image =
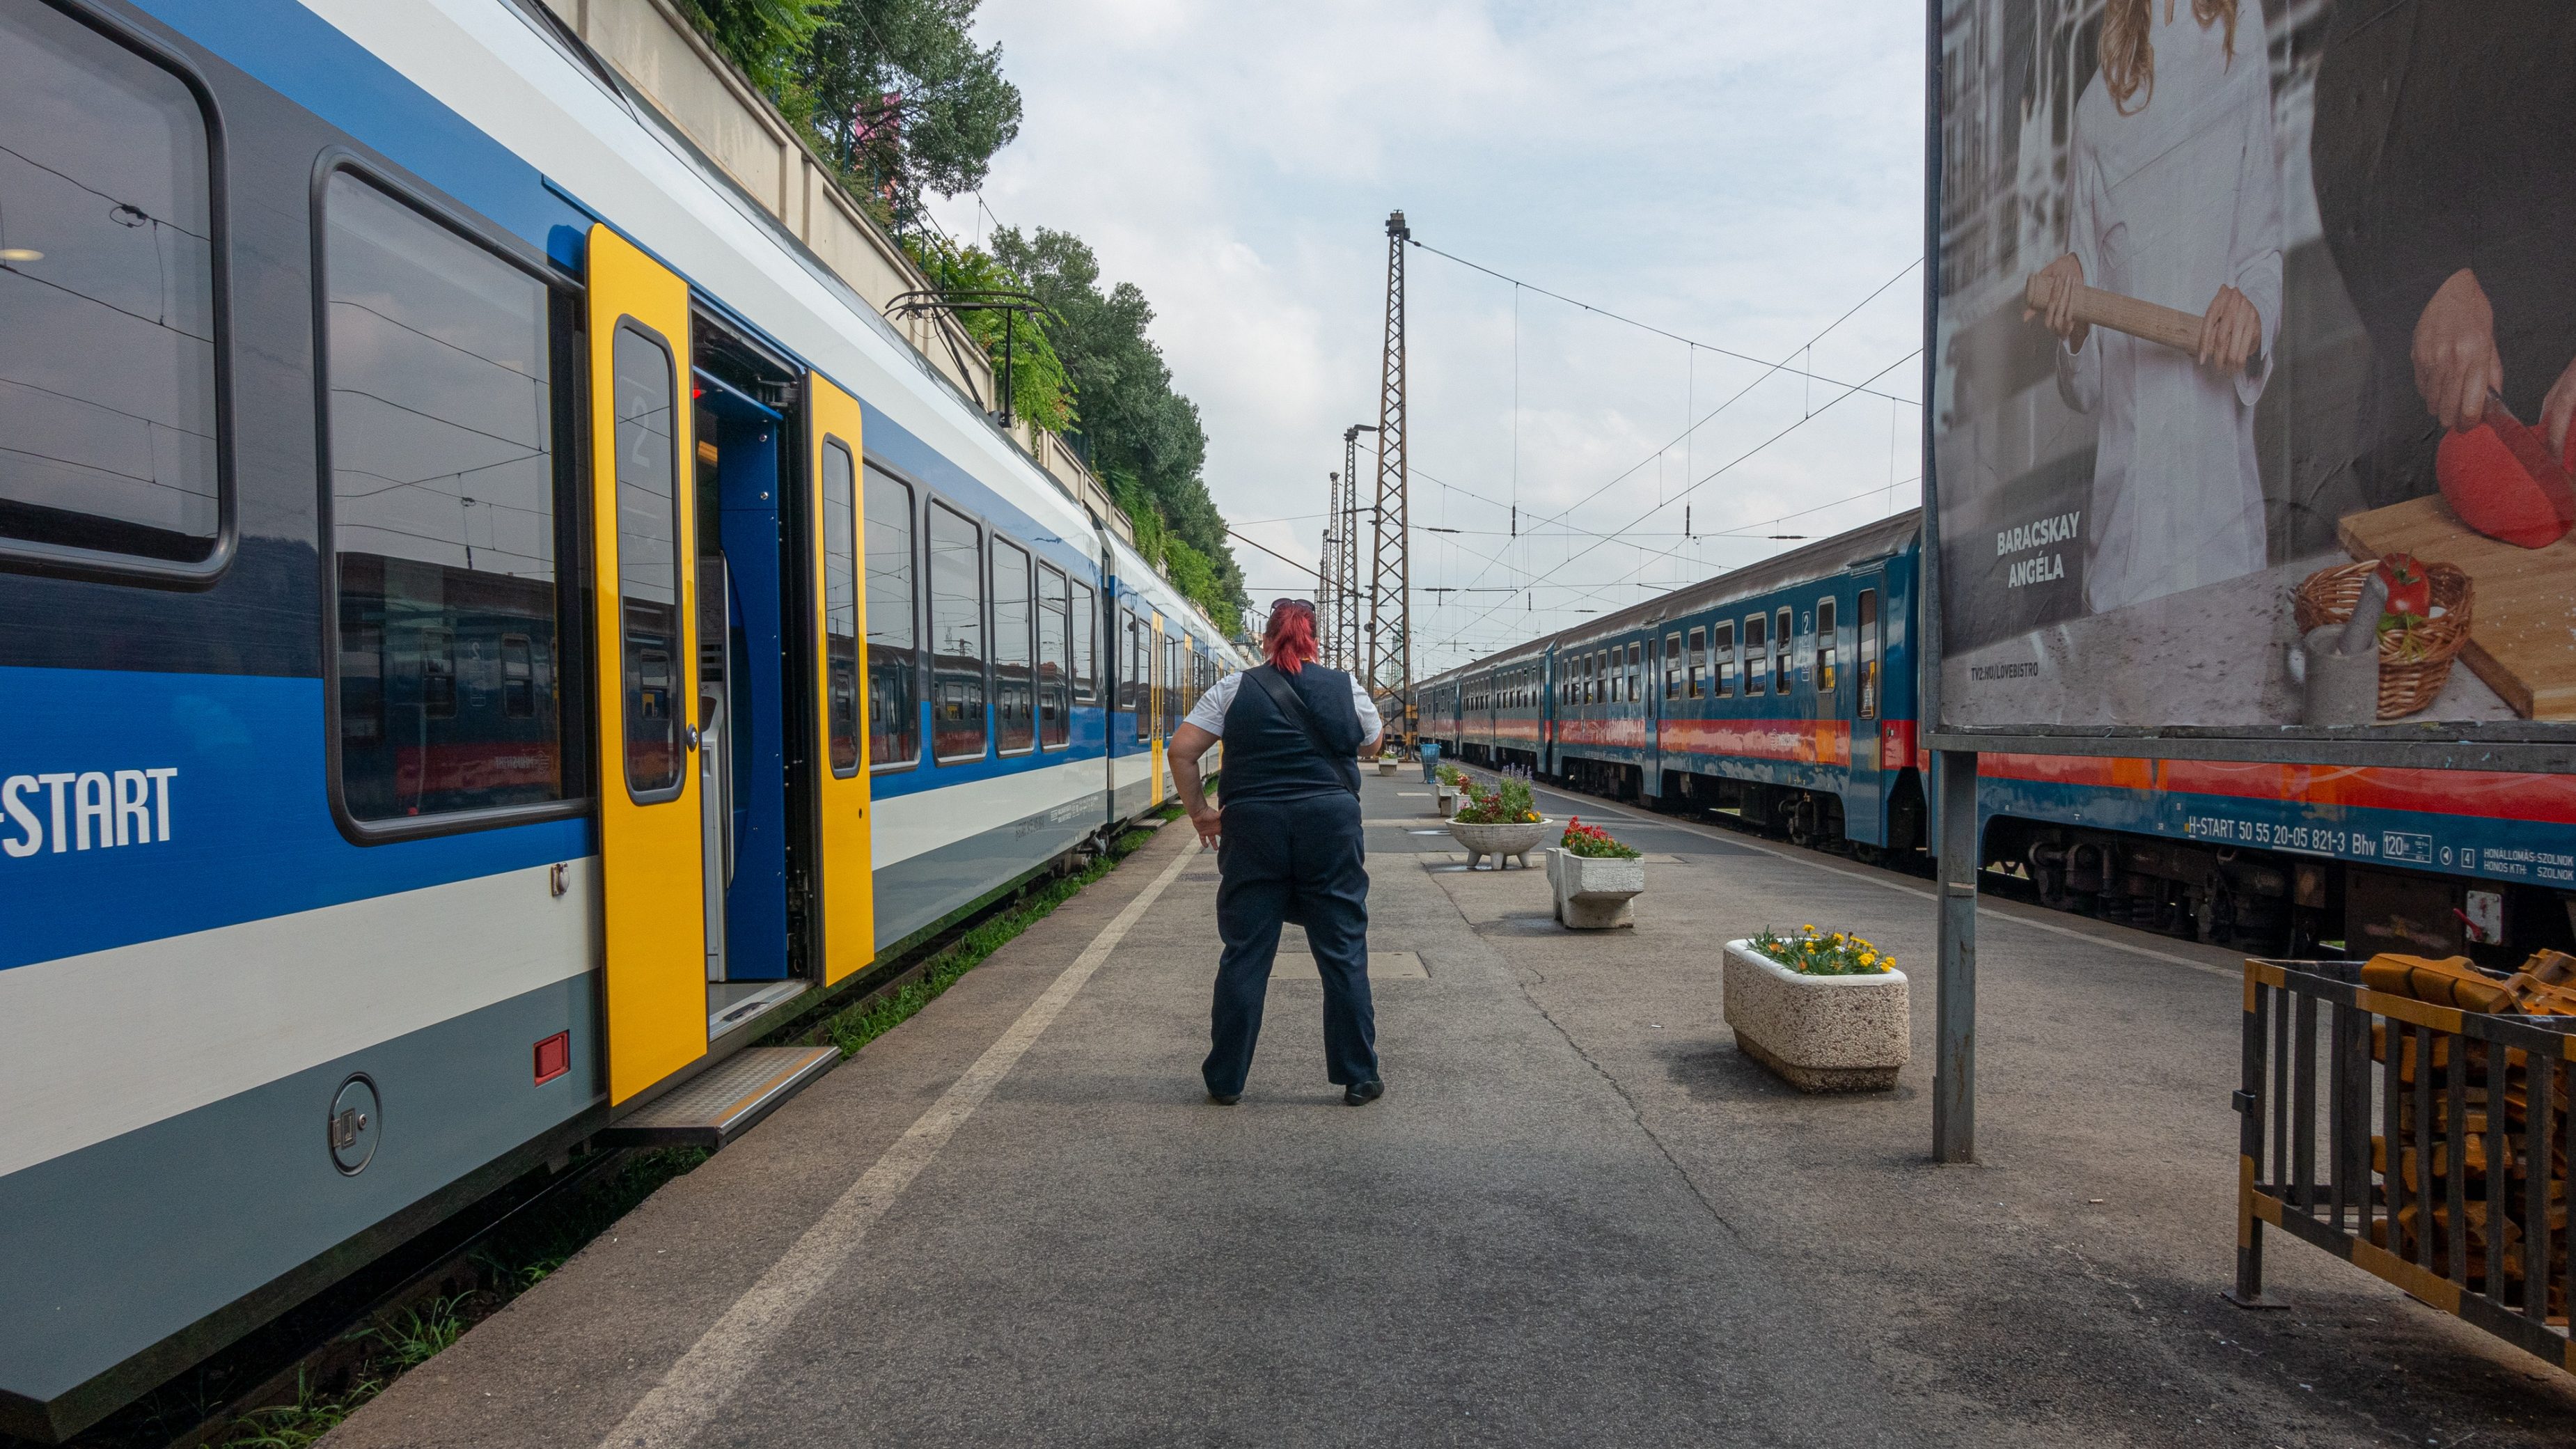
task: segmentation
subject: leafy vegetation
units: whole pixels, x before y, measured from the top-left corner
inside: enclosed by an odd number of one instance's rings
[[[1075,394],[1064,367],[1038,318],[962,307],[956,313],[962,326],[995,362],[997,386],[1007,375],[1016,416],[1046,431],[1062,434],[1073,425]],[[945,290],[1025,290],[1025,282],[988,253],[933,235],[907,239],[907,247],[934,284]],[[1009,368],[1002,367],[1006,341],[1009,353]]]
[[[1454,790],[1460,788],[1467,777],[1457,765],[1443,762],[1435,766],[1435,775],[1440,784]]]
[[[1481,787],[1471,780],[1462,785],[1466,804],[1453,818],[1454,822],[1466,824],[1497,824],[1538,823],[1543,817],[1536,811],[1533,791],[1526,781],[1504,778],[1491,788]]]
[[[1769,958],[1793,970],[1810,975],[1878,975],[1895,968],[1897,960],[1856,935],[1842,932],[1821,933],[1811,924],[1784,938],[1766,927],[1748,943]]]
[[[1582,823],[1578,817],[1571,817],[1559,841],[1560,848],[1577,857],[1607,859],[1635,859],[1640,857],[1640,851],[1617,840],[1599,827]]]

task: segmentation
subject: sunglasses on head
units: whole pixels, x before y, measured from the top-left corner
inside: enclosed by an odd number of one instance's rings
[[[1311,600],[1284,597],[1272,600],[1269,608],[1274,612],[1283,608],[1294,608],[1312,612],[1316,606]]]

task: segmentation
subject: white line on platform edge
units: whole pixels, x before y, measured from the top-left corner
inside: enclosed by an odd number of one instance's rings
[[[1004,1078],[1201,848],[1193,839],[966,1071],[685,1353],[601,1443],[602,1449],[684,1445],[705,1427],[788,1329],[797,1313],[822,1291],[853,1255],[872,1228]]]

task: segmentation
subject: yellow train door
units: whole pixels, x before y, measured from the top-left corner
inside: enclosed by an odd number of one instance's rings
[[[1143,727],[1150,738],[1150,760],[1151,804],[1159,807],[1165,800],[1166,739],[1163,725],[1164,691],[1166,687],[1163,642],[1164,618],[1158,611],[1152,615],[1150,640],[1147,655],[1147,672],[1150,683],[1146,710],[1143,716]]]
[[[607,1063],[611,1104],[623,1103],[704,1055],[707,1046],[701,817],[692,754],[698,748],[691,419],[685,387],[690,321],[687,283],[602,225],[589,233],[589,333],[593,450],[592,495]]]
[[[861,476],[861,410],[855,399],[819,374],[807,374],[813,488],[820,728],[825,768],[818,771],[821,985],[831,986],[874,960],[871,800],[867,741],[869,733],[866,648],[865,523]]]

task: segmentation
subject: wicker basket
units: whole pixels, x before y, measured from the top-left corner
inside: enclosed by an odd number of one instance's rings
[[[2426,646],[2420,658],[2402,660],[2397,656],[2407,636],[2395,632],[2381,634],[2377,719],[2399,719],[2429,706],[2445,686],[2453,662],[2469,640],[2472,623],[2472,586],[2468,575],[2450,564],[2423,564],[2431,585],[2432,602],[2444,612],[2411,632],[2413,638]],[[2368,560],[2322,570],[2302,581],[2295,594],[2295,618],[2301,638],[2318,627],[2349,621],[2377,561]]]

